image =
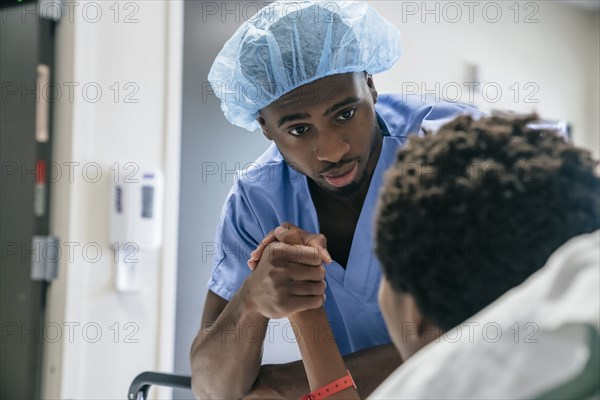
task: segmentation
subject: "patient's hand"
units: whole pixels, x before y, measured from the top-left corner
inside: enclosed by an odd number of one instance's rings
[[[254,271],[260,259],[265,248],[271,243],[278,241],[290,245],[303,245],[312,247],[318,250],[321,257],[326,264],[332,261],[331,257],[327,251],[327,242],[326,237],[322,234],[317,233],[315,234],[307,232],[297,227],[290,223],[285,222],[272,231],[268,233],[255,250],[251,253],[251,257],[248,261],[248,267]]]

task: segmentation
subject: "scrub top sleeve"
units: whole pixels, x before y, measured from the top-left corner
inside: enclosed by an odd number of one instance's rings
[[[213,259],[213,271],[207,286],[210,290],[229,302],[233,296],[239,289],[244,281],[251,271],[247,265],[250,254],[266,234],[262,230],[246,196],[243,186],[238,181],[232,188],[228,195],[221,213],[221,218],[217,230],[215,242],[216,253]]]
[[[478,119],[488,115],[472,105],[458,103],[440,102],[433,105],[430,109],[425,112],[425,115],[420,124],[421,129],[425,129],[434,133],[435,133],[444,125],[450,122],[460,115],[469,115],[475,119]],[[411,129],[416,132],[417,128],[418,120],[413,122],[415,124]]]
[[[433,132],[438,130],[440,126],[450,121],[459,115],[463,114],[467,114],[477,119],[487,115],[472,105],[440,101],[431,96],[423,96],[420,94],[380,94],[377,102],[375,106],[378,113],[385,122],[389,131],[391,136],[400,138],[403,143],[410,134],[422,134],[423,128]]]

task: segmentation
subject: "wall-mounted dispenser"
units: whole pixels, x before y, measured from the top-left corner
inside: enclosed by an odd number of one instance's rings
[[[143,255],[145,250],[157,249],[162,243],[162,237],[164,186],[162,170],[155,168],[138,168],[134,163],[128,163],[122,168],[114,169],[110,186],[110,208],[109,237],[110,245],[115,253],[116,271],[116,289],[123,292],[136,292],[141,290],[143,267]]]

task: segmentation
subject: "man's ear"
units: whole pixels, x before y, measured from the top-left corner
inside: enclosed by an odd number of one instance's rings
[[[263,134],[268,140],[272,141],[273,139],[268,130],[266,126],[266,122],[264,118],[259,114],[259,115],[256,119],[260,126],[262,130]]]
[[[378,93],[375,87],[374,82],[372,75],[368,74],[366,76],[367,81],[367,85],[370,91],[373,98],[373,102],[374,104],[377,103],[378,97]]]

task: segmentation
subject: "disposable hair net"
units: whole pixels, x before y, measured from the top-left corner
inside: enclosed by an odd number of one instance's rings
[[[267,106],[285,94],[303,85],[324,77],[336,74],[365,71],[371,75],[390,69],[400,57],[400,32],[371,7],[364,3],[352,1],[284,1],[273,3],[265,7],[244,23],[226,43],[216,58],[208,76],[209,81],[216,95],[221,101],[221,107],[227,119],[233,124],[252,131],[260,127],[257,121],[258,111]]]

